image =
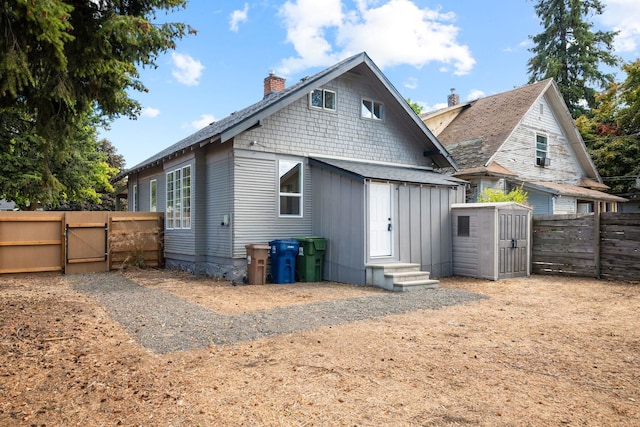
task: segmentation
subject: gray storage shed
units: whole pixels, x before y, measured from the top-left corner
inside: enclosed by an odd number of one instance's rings
[[[527,206],[513,202],[502,202],[498,203],[484,203],[452,204],[452,216],[453,234],[452,238],[453,258],[453,275],[482,278],[494,280],[517,277],[526,277],[530,275],[530,234],[531,208]]]

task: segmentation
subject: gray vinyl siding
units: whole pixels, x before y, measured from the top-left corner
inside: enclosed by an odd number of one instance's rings
[[[379,161],[424,166],[430,166],[429,159],[424,156],[424,134],[420,137],[411,133],[406,125],[406,117],[402,117],[398,107],[388,100],[371,86],[370,81],[353,75],[346,75],[335,80],[323,87],[337,92],[337,108],[335,112],[310,108],[307,95],[264,120],[258,128],[246,132],[235,138],[234,147],[251,150],[307,156],[311,154],[336,156],[354,159]],[[385,118],[381,121],[361,118],[361,105],[362,97],[385,102]]]
[[[365,183],[315,167],[312,169],[313,189],[313,226],[312,235],[327,238],[327,248],[324,261],[323,279],[360,285],[365,285],[365,240],[366,226],[364,184]]]
[[[231,247],[232,231],[234,220],[232,201],[233,201],[233,170],[232,165],[233,157],[230,149],[207,156],[207,187],[206,210],[208,220],[207,233],[207,246],[206,251],[207,257],[213,257],[230,258],[232,253]],[[229,215],[229,225],[222,225],[224,215]]]
[[[289,239],[293,237],[309,235],[312,231],[312,219],[313,213],[311,176],[307,158],[297,158],[303,163],[303,214],[302,218],[292,217],[278,217],[278,179],[277,162],[279,158],[296,159],[290,156],[278,156],[271,154],[253,153],[237,150],[234,153],[234,164],[233,168],[235,185],[233,239],[233,257],[245,257],[246,250],[245,246],[250,243],[267,243],[272,240],[279,239]]]
[[[533,209],[533,215],[548,215],[553,214],[553,206],[552,197],[550,194],[541,192],[533,191],[529,190],[527,195],[528,197],[528,203]]]
[[[443,277],[452,275],[452,251],[450,209],[452,204],[464,202],[464,188],[460,187],[456,190],[446,187],[438,187],[411,185],[397,185],[396,190],[397,195],[396,214],[398,230],[396,244],[400,262],[420,263],[422,270],[431,272],[432,277]]]

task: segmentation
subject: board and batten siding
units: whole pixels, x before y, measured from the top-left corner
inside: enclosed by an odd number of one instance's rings
[[[311,167],[311,174],[313,181],[313,219],[312,234],[327,239],[327,248],[325,253],[323,275],[324,280],[329,280],[360,285],[365,285],[365,241],[366,225],[364,183],[360,181],[317,167]]]
[[[394,111],[392,100],[382,99],[384,95],[378,93],[362,78],[350,74],[336,79],[322,88],[337,92],[337,111],[320,110],[309,106],[309,101],[306,95],[262,121],[261,126],[245,132],[234,139],[234,147],[243,149],[303,156],[322,155],[423,166],[430,166],[428,158],[424,156],[425,146],[424,135],[418,136],[411,133],[399,115],[401,111]],[[371,99],[384,102],[386,107],[384,121],[361,118],[361,103],[363,98]]]
[[[431,272],[432,277],[444,277],[452,275],[452,250],[450,210],[452,204],[464,202],[465,194],[464,187],[439,187],[424,185],[398,184],[394,186],[396,196],[394,201],[395,215],[397,219],[396,224],[398,231],[395,244],[399,261],[420,264],[422,270]]]
[[[545,98],[543,97],[527,112],[523,120],[516,128],[507,141],[494,156],[493,160],[520,176],[525,177],[531,181],[543,181],[561,183],[576,184],[579,177],[585,175],[575,157],[568,140]],[[549,166],[545,167],[536,166],[536,134],[541,134],[547,136]]]
[[[288,239],[298,236],[308,236],[312,231],[312,220],[313,216],[311,174],[309,168],[308,159],[289,156],[278,156],[267,153],[248,152],[243,150],[235,150],[233,171],[235,185],[233,239],[233,258],[242,258],[246,256],[246,245],[252,243],[267,243],[272,240],[279,239]],[[278,159],[297,160],[303,162],[303,217],[278,217]]]

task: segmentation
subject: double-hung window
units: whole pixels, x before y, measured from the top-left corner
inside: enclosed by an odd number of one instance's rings
[[[549,165],[548,154],[548,147],[547,136],[540,134],[536,134],[536,165],[543,167]]]
[[[363,99],[362,102],[361,114],[363,118],[366,118],[376,120],[383,120],[384,116],[384,107],[383,103],[376,101],[367,99]]]
[[[191,166],[186,166],[167,173],[166,215],[166,229],[187,229],[191,228]]]
[[[336,92],[324,89],[316,89],[311,92],[309,99],[310,106],[314,108],[322,109],[326,110],[335,111],[336,109]]]
[[[279,216],[302,217],[303,213],[303,170],[302,163],[298,161],[286,160],[279,160]]]

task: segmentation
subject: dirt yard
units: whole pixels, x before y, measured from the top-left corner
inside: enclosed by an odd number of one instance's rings
[[[231,426],[424,426],[640,426],[640,284],[538,276],[497,282],[457,278],[442,279],[441,286],[484,294],[490,298],[436,310],[421,311],[229,345],[213,345],[205,349],[158,355],[140,346],[89,297],[74,291],[63,276],[0,276],[0,426]],[[136,271],[124,273],[144,286],[162,289],[217,312],[229,314],[327,300],[369,295],[380,290],[328,283],[285,285],[242,286],[163,271]]]

